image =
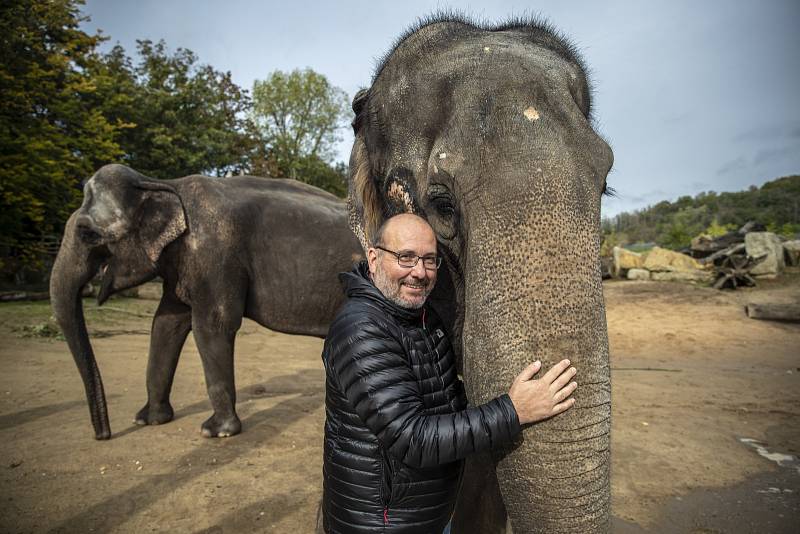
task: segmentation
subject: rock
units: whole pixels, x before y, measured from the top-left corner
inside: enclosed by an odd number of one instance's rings
[[[705,234],[700,234],[691,240],[690,248],[694,251],[699,251],[704,252],[709,250],[713,250],[713,246],[714,238],[709,235]]]
[[[606,256],[601,256],[600,260],[601,268],[601,275],[603,280],[605,280],[613,277],[613,271],[614,265],[613,258]]]
[[[621,247],[616,246],[613,248],[614,268],[614,276],[617,277],[624,275],[627,270],[642,268],[643,262],[643,258],[641,254],[629,251]]]
[[[644,262],[643,267],[652,272],[687,272],[703,270],[705,267],[699,262],[687,255],[658,247],[654,247],[648,254]]]
[[[783,243],[784,253],[784,257],[786,264],[792,266],[796,266],[800,265],[800,240],[791,240]]]
[[[710,283],[713,279],[713,274],[708,271],[696,270],[651,272],[650,275],[651,279],[655,281],[695,282]]]
[[[776,234],[769,232],[749,232],[745,237],[746,255],[756,258],[764,255],[768,256],[751,270],[750,274],[755,276],[766,275],[776,275],[783,271],[785,266],[783,246],[779,238]]]
[[[741,235],[745,235],[751,232],[762,232],[766,231],[766,227],[762,224],[758,222],[754,221],[749,221],[741,227],[738,231]]]
[[[626,277],[630,280],[650,280],[650,271],[643,269],[637,269],[629,269]]]

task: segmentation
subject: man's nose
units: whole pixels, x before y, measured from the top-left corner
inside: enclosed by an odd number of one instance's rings
[[[416,277],[421,279],[427,277],[427,273],[424,265],[424,261],[422,258],[418,258],[416,265],[412,269],[412,274]]]

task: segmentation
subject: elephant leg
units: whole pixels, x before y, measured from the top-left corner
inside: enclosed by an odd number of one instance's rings
[[[154,317],[152,326],[147,373],[147,389],[148,401],[135,417],[136,424],[143,425],[163,424],[172,420],[174,414],[169,398],[174,377],[180,354],[191,327],[191,309],[165,288],[164,293]]]
[[[202,360],[208,394],[214,411],[213,415],[201,425],[201,432],[206,437],[226,437],[238,434],[241,430],[241,423],[235,411],[236,398],[233,359],[235,335],[241,323],[241,314],[236,323],[227,325],[218,318],[200,317],[202,312],[193,315],[193,332]]]
[[[496,475],[494,462],[489,454],[481,454],[467,458],[451,527],[452,534],[506,534],[507,516]]]

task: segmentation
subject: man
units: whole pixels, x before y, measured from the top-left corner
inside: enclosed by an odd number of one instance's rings
[[[437,270],[441,263],[434,232],[425,220],[409,213],[389,218],[377,232],[366,259],[351,272],[340,275],[348,298],[330,328],[323,353],[326,376],[326,414],[324,452],[324,490],[322,510],[325,533],[350,534],[383,532],[410,534],[441,533],[453,512],[463,457],[507,444],[520,432],[520,426],[556,415],[573,406],[574,370],[565,359],[538,380],[531,380],[541,367],[538,361],[530,365],[514,380],[509,393],[478,407],[467,407],[462,384],[457,377],[453,353],[439,318],[423,306],[436,281]]]

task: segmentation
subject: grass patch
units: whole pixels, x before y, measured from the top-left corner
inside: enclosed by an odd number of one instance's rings
[[[0,324],[18,336],[32,338],[62,340],[64,339],[56,322],[49,301],[24,301],[0,303]],[[105,306],[98,306],[95,299],[87,298],[83,301],[84,316],[90,334],[99,327],[130,327],[131,321],[144,321],[148,326],[154,314],[158,302],[132,298],[112,298]]]
[[[59,327],[52,321],[49,320],[42,323],[30,325],[25,325],[21,327],[12,327],[13,331],[17,332],[20,337],[27,338],[37,338],[52,339],[64,341],[65,339]]]

